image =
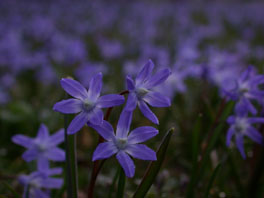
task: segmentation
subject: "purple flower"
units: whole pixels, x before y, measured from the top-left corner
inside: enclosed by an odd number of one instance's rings
[[[157,124],[160,123],[155,115],[150,109],[147,104],[154,107],[167,107],[171,105],[170,99],[167,97],[153,90],[153,88],[161,84],[168,78],[171,73],[170,69],[163,69],[155,74],[156,75],[151,76],[154,66],[153,61],[149,60],[142,69],[137,76],[135,82],[133,80],[129,75],[126,79],[127,83],[127,87],[129,92],[127,103],[125,107],[127,111],[132,111],[136,108],[137,104],[138,104],[141,111],[145,117],[146,117],[154,123]]]
[[[156,155],[154,151],[143,144],[139,144],[153,137],[158,134],[158,130],[152,127],[148,126],[139,127],[133,130],[129,133],[132,116],[133,112],[124,110],[121,114],[117,125],[116,134],[115,134],[111,124],[106,121],[103,121],[102,125],[93,125],[92,123],[88,123],[88,125],[95,129],[106,141],[106,142],[99,144],[93,154],[93,161],[108,158],[115,154],[117,159],[122,167],[127,177],[133,177],[135,173],[135,166],[133,160],[129,157],[131,156],[138,159],[145,160],[156,160]]]
[[[79,113],[71,122],[68,128],[68,134],[73,134],[80,130],[88,121],[96,125],[100,125],[103,120],[103,112],[100,108],[106,108],[120,105],[124,103],[124,97],[120,95],[116,94],[110,94],[99,97],[101,92],[102,84],[102,73],[98,73],[92,78],[90,82],[88,91],[78,82],[74,80],[65,78],[61,79],[61,85],[66,92],[76,99],[69,99],[58,102],[54,105],[53,110],[66,114]]]
[[[63,129],[60,130],[54,134],[50,136],[47,127],[43,124],[41,124],[36,138],[31,138],[21,134],[16,135],[12,137],[12,141],[17,144],[22,146],[28,149],[22,156],[25,161],[29,162],[33,160],[37,160],[38,168],[38,170],[42,170],[47,169],[48,166],[49,168],[49,160],[56,161],[64,161],[65,159],[65,151],[57,147],[57,145],[64,141],[64,133]]]
[[[226,91],[227,94],[234,100],[238,100],[238,102],[236,105],[236,111],[240,111],[251,112],[254,116],[257,112],[257,111],[254,106],[251,102],[252,98],[258,101],[261,101],[264,96],[264,91],[259,88],[260,86],[264,84],[264,75],[256,75],[255,72],[254,68],[250,65],[247,70],[244,72],[242,74],[239,78],[236,83],[236,87],[230,91]]]
[[[50,198],[50,189],[60,189],[63,183],[63,179],[59,178],[55,178],[49,177],[53,175],[61,174],[62,170],[61,168],[51,168],[53,169],[48,169],[44,171],[37,171],[33,172],[29,175],[20,175],[18,179],[21,184],[24,185],[24,191],[23,198],[25,198],[28,189],[29,187],[29,197],[32,198]]]
[[[248,137],[259,144],[263,144],[263,138],[261,134],[252,126],[252,124],[257,123],[264,123],[264,118],[256,117],[248,117],[245,115],[240,114],[236,116],[230,116],[227,121],[230,125],[230,127],[228,130],[226,140],[226,145],[229,146],[232,138],[235,134],[235,137],[236,145],[243,158],[245,159],[246,157],[243,144],[243,137],[246,136]]]

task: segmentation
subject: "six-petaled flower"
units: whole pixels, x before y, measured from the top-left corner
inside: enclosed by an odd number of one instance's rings
[[[22,156],[25,161],[29,162],[33,160],[37,160],[38,168],[40,170],[44,170],[48,168],[49,166],[49,160],[56,161],[64,161],[65,159],[65,153],[62,149],[57,147],[57,145],[64,141],[64,133],[63,129],[60,130],[54,134],[50,136],[49,133],[48,128],[43,124],[41,124],[40,128],[39,128],[37,136],[35,138],[31,138],[21,134],[18,134],[12,137],[12,141],[17,144],[22,146],[28,149],[28,150],[24,152]]]
[[[246,136],[253,140],[255,142],[259,144],[263,144],[263,138],[261,134],[257,131],[257,129],[252,126],[252,124],[259,123],[264,123],[264,118],[258,117],[249,117],[248,118],[246,114],[239,114],[235,116],[230,116],[227,121],[230,124],[230,128],[228,130],[226,140],[226,145],[229,146],[232,138],[234,135],[235,137],[236,146],[244,159],[246,158],[246,155],[244,149],[243,140],[244,136]]]
[[[152,76],[152,71],[154,67],[153,61],[149,60],[138,74],[135,81],[128,75],[126,79],[129,92],[127,103],[125,109],[128,111],[132,111],[136,108],[137,104],[143,115],[153,122],[153,123],[157,124],[159,123],[158,119],[154,113],[150,109],[147,104],[154,107],[167,107],[171,105],[170,99],[156,91],[152,89],[164,82],[168,78],[171,73],[170,69],[163,69]]]
[[[146,146],[141,143],[153,137],[159,133],[155,128],[148,126],[139,127],[133,130],[129,133],[130,126],[133,112],[129,111],[123,110],[121,114],[117,125],[116,134],[115,134],[111,124],[105,121],[100,125],[95,125],[89,122],[88,125],[95,129],[106,141],[106,142],[99,144],[93,154],[93,161],[108,158],[115,154],[117,159],[122,167],[127,177],[133,177],[135,173],[135,166],[133,160],[129,157],[131,156],[138,159],[145,160],[156,160],[156,154],[153,150]]]
[[[69,126],[67,130],[68,134],[73,134],[79,131],[88,121],[96,125],[100,125],[103,120],[103,112],[100,108],[106,108],[120,105],[124,103],[124,97],[120,95],[116,94],[111,94],[100,96],[102,85],[102,73],[97,73],[90,81],[88,92],[79,82],[74,80],[65,78],[61,79],[61,85],[66,92],[76,99],[69,99],[60,101],[55,104],[53,108],[54,110],[62,113],[67,114],[79,113],[72,121]]]
[[[23,198],[26,198],[28,192],[30,198],[50,198],[50,190],[53,189],[57,189],[61,188],[63,183],[63,179],[59,178],[53,178],[49,176],[57,175],[62,173],[62,169],[60,168],[56,168],[48,169],[50,168],[47,169],[33,172],[29,175],[20,175],[18,179],[20,183],[24,186],[24,191]]]

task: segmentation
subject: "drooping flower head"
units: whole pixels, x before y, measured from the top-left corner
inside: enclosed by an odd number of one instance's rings
[[[101,125],[95,125],[89,122],[88,125],[95,129],[107,142],[100,143],[96,149],[93,154],[93,161],[108,158],[115,154],[118,161],[122,167],[127,177],[133,177],[135,173],[135,166],[133,161],[130,156],[138,159],[147,160],[156,160],[156,153],[151,149],[143,144],[139,144],[153,137],[159,133],[155,128],[148,126],[139,127],[133,130],[129,133],[132,116],[133,112],[124,110],[121,114],[117,126],[116,135],[110,123],[104,120]]]
[[[228,130],[226,140],[226,145],[230,147],[230,143],[233,136],[235,136],[235,139],[236,145],[241,155],[245,160],[246,156],[244,149],[243,140],[244,136],[246,136],[255,142],[259,144],[263,144],[263,138],[261,134],[257,131],[257,129],[252,126],[252,124],[259,123],[264,123],[264,118],[256,117],[249,117],[245,114],[238,113],[238,115],[232,116],[229,117],[227,121],[230,125],[230,127]]]
[[[125,109],[128,111],[133,111],[136,107],[138,105],[143,115],[153,122],[153,123],[158,124],[159,122],[155,115],[150,109],[147,104],[154,107],[167,107],[171,105],[170,99],[156,91],[153,90],[153,88],[161,84],[168,78],[171,73],[170,69],[163,69],[152,76],[152,71],[154,67],[153,61],[149,60],[138,74],[135,81],[128,75],[126,79],[129,92],[127,103]]]
[[[56,161],[64,161],[65,159],[65,153],[62,149],[57,147],[57,145],[64,141],[64,133],[63,129],[60,130],[54,134],[50,136],[49,133],[48,128],[43,124],[41,124],[40,128],[39,128],[37,136],[35,138],[31,138],[21,134],[16,135],[12,137],[12,141],[17,144],[27,148],[27,149],[28,150],[23,153],[22,157],[25,161],[29,162],[33,160],[37,160],[38,170],[44,170],[48,168],[49,166],[49,160]]]
[[[57,175],[62,173],[62,169],[60,168],[53,168],[51,169],[47,169],[44,171],[37,171],[33,172],[29,175],[20,175],[18,179],[20,183],[24,186],[24,191],[23,198],[26,198],[27,191],[29,193],[29,197],[32,198],[50,198],[50,190],[53,189],[57,189],[61,188],[63,183],[63,179],[59,178],[53,178],[49,176]],[[29,187],[29,192],[28,190]]]
[[[66,114],[80,113],[72,120],[67,130],[68,134],[73,134],[80,130],[88,121],[96,125],[100,125],[103,120],[103,112],[100,108],[106,108],[116,106],[123,104],[125,100],[123,96],[116,94],[111,94],[100,96],[102,85],[102,73],[97,73],[90,81],[89,87],[88,91],[78,82],[74,80],[65,78],[61,79],[61,85],[65,91],[69,94],[75,98],[73,99],[69,99],[58,102],[54,105],[53,110]]]
[[[239,78],[236,83],[236,87],[230,91],[225,92],[234,100],[237,100],[238,102],[236,105],[236,111],[241,110],[243,111],[252,113],[254,116],[257,112],[257,111],[251,101],[253,99],[259,101],[261,101],[264,96],[264,90],[260,90],[260,85],[264,85],[264,75],[257,75],[253,67],[249,66],[245,72],[243,72]]]

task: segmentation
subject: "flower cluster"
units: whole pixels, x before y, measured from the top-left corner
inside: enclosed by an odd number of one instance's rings
[[[243,137],[246,136],[253,140],[255,142],[259,144],[263,144],[263,138],[261,134],[257,129],[252,126],[252,124],[259,123],[264,123],[264,118],[258,117],[249,117],[249,114],[256,115],[257,111],[253,103],[252,104],[253,100],[260,103],[262,102],[264,95],[264,90],[261,90],[261,85],[264,85],[264,75],[258,75],[254,69],[253,66],[249,66],[246,71],[243,72],[236,82],[236,87],[230,90],[231,91],[226,91],[227,94],[231,99],[236,101],[235,108],[235,115],[229,117],[227,121],[230,125],[230,127],[227,133],[227,137],[226,142],[227,146],[230,146],[231,137],[235,136],[236,143],[237,147],[243,158],[247,158],[244,149],[243,141]]]
[[[29,162],[35,160],[37,161],[37,171],[33,172],[29,175],[20,175],[19,180],[24,186],[24,198],[29,188],[30,197],[49,198],[49,189],[55,188],[59,188],[63,185],[63,180],[58,178],[51,178],[52,175],[61,174],[62,170],[61,168],[54,168],[50,169],[49,161],[65,161],[65,151],[57,147],[57,145],[64,141],[64,132],[62,129],[50,136],[48,128],[42,123],[35,138],[31,138],[21,134],[18,134],[12,137],[12,141],[17,144],[27,148],[22,157],[26,162]]]
[[[139,144],[155,136],[158,132],[155,128],[148,126],[140,127],[133,130],[129,133],[133,112],[138,104],[141,111],[148,119],[157,124],[159,123],[158,119],[148,106],[148,104],[154,107],[166,107],[170,106],[170,99],[157,92],[153,88],[163,83],[168,78],[171,73],[169,69],[164,69],[152,76],[152,71],[154,67],[153,61],[149,60],[140,71],[134,82],[130,76],[127,76],[127,86],[129,94],[126,105],[121,114],[118,123],[116,133],[114,131],[110,123],[104,120],[101,108],[113,107],[123,104],[125,100],[123,96],[116,94],[105,95],[100,97],[100,93],[102,86],[102,75],[100,72],[91,78],[88,91],[77,81],[70,79],[62,79],[61,84],[64,90],[76,99],[67,99],[56,103],[53,108],[56,111],[63,113],[79,113],[72,121],[67,130],[69,135],[77,132],[86,124],[96,130],[106,141],[106,142],[99,144],[93,155],[93,161],[108,158],[115,154],[127,177],[133,177],[135,173],[135,166],[129,155],[135,158],[146,160],[156,160],[156,156],[155,152],[143,144]]]

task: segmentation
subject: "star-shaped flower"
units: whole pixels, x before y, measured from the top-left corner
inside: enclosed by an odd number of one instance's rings
[[[96,149],[93,154],[93,161],[108,158],[115,154],[117,159],[122,167],[127,177],[133,177],[135,173],[135,166],[133,160],[129,157],[131,156],[138,159],[147,160],[156,160],[156,153],[151,149],[143,144],[139,144],[153,137],[159,133],[155,128],[148,126],[139,127],[133,130],[129,133],[130,126],[133,112],[124,110],[123,111],[120,116],[117,126],[116,135],[110,123],[106,121],[103,121],[102,125],[93,125],[92,123],[88,123],[88,125],[95,129],[107,142],[100,143]]]
[[[257,75],[253,67],[254,66],[249,66],[246,71],[242,73],[238,80],[237,79],[235,88],[230,91],[225,91],[230,98],[238,101],[236,105],[236,111],[240,110],[244,112],[245,113],[249,112],[255,115],[257,112],[256,108],[254,106],[251,101],[253,99],[259,101],[263,100],[264,94],[264,90],[260,89],[260,85],[264,85],[264,75]]]
[[[111,94],[100,96],[102,85],[102,73],[98,73],[90,80],[89,87],[88,91],[78,82],[74,80],[65,78],[61,79],[61,85],[66,92],[76,99],[69,99],[58,102],[54,105],[53,110],[66,114],[80,113],[72,120],[67,130],[68,134],[73,134],[80,130],[88,121],[96,125],[100,125],[103,120],[103,112],[100,108],[106,108],[116,106],[123,104],[125,100],[123,96],[116,94]]]
[[[171,105],[170,99],[156,91],[153,90],[153,88],[161,84],[168,78],[171,73],[170,69],[163,69],[152,76],[152,71],[154,67],[153,61],[149,60],[142,69],[137,76],[135,82],[133,80],[129,75],[126,79],[127,83],[127,87],[129,92],[127,103],[125,107],[127,111],[133,111],[136,107],[138,105],[143,115],[153,122],[153,123],[158,124],[159,122],[155,115],[150,109],[147,104],[154,107],[167,107]]]
[[[241,114],[241,115],[234,116],[230,116],[227,121],[230,125],[230,127],[228,130],[226,140],[226,145],[229,146],[232,138],[235,135],[236,146],[244,159],[246,158],[243,142],[243,137],[246,136],[248,137],[259,144],[263,144],[263,138],[261,134],[252,126],[252,124],[257,123],[264,123],[264,118],[256,117],[248,117],[245,115]]]
[[[49,133],[48,128],[43,124],[42,123],[38,131],[37,137],[33,138],[31,138],[21,134],[16,135],[12,137],[12,141],[17,144],[22,146],[28,149],[22,156],[25,161],[29,162],[33,160],[37,160],[38,168],[39,170],[43,170],[50,166],[49,165],[49,160],[56,161],[64,161],[65,159],[65,151],[57,147],[57,145],[64,141],[64,133],[63,129],[60,130],[54,134],[50,136]]]
[[[24,185],[24,191],[23,198],[26,198],[26,195],[29,187],[29,197],[34,198],[50,198],[50,189],[57,189],[61,188],[63,183],[63,179],[59,178],[53,178],[49,176],[57,175],[62,173],[62,169],[60,168],[53,168],[51,169],[47,169],[44,171],[37,171],[33,172],[29,175],[20,175],[18,179],[21,184]]]

